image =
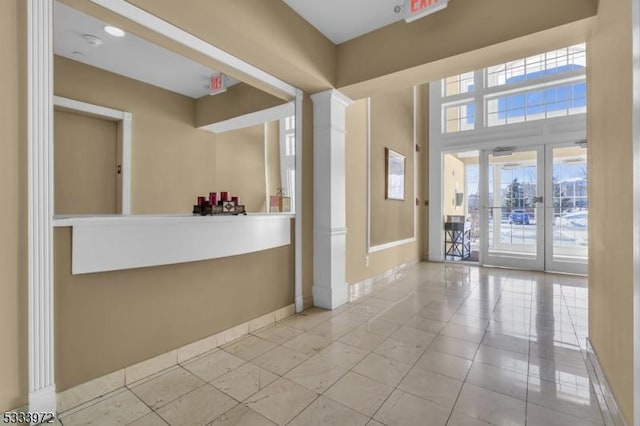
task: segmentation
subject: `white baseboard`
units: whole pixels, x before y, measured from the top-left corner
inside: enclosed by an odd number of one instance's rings
[[[295,314],[295,304],[291,304],[280,309],[200,340],[176,349],[87,382],[57,394],[57,412],[62,413],[92,400],[150,376],[171,367],[203,354],[238,338]],[[54,402],[56,396],[54,391]]]
[[[587,338],[586,356],[587,362],[587,368],[605,423],[606,426],[628,426],[616,402],[613,394],[602,369],[597,356],[589,338]]]
[[[354,297],[360,294],[364,294],[366,289],[378,282],[390,278],[396,278],[404,270],[421,262],[417,259],[399,265],[389,269],[381,273],[352,284],[349,284],[349,300],[352,301]]]

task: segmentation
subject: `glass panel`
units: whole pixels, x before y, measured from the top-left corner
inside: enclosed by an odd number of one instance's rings
[[[291,198],[291,205],[294,206],[295,186],[295,116],[290,116],[280,120],[281,131],[280,134],[281,141],[280,142],[280,185],[277,189],[278,195]]]
[[[586,48],[585,43],[573,46],[567,47],[517,60],[493,66],[487,68],[487,87],[493,87],[513,83],[525,80],[529,80],[543,77],[551,74],[555,74],[578,69],[583,69],[586,65]]]
[[[515,123],[576,114],[586,112],[586,81],[575,81],[560,85],[542,87],[504,95],[499,95],[487,99],[487,123],[489,127]]]
[[[461,131],[474,129],[475,123],[475,115],[473,102],[468,102],[468,103],[452,105],[443,105],[443,110],[444,124],[443,133],[453,133]]]
[[[478,255],[480,248],[480,194],[479,187],[480,183],[479,168],[479,151],[459,154],[459,157],[464,159],[465,163],[465,177],[467,220],[470,224],[470,249],[472,254],[473,260],[478,260]],[[470,154],[467,158],[464,156]]]
[[[447,154],[443,155],[443,172],[442,187],[444,203],[443,208],[443,214],[445,218],[445,259],[455,261],[468,261],[475,262],[479,261],[480,214],[479,181],[479,151],[464,152]]]
[[[292,133],[286,133],[285,137],[286,139],[286,144],[285,155],[288,156],[294,156],[295,154],[295,131],[290,132]]]
[[[537,192],[537,151],[531,151],[514,153],[507,156],[499,156],[489,155],[489,223],[488,235],[489,245],[489,254],[496,255],[512,254],[537,256],[537,229],[536,225],[538,213],[536,208],[535,199]]]
[[[577,147],[553,148],[553,175],[552,179],[553,187],[553,256],[555,260],[570,258],[580,258],[586,260],[588,249],[588,207],[587,184],[587,150]]]
[[[459,94],[472,92],[474,89],[474,72],[469,72],[449,77],[443,80],[443,96],[445,97]]]

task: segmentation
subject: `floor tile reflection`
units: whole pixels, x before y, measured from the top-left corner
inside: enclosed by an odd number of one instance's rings
[[[62,424],[121,424],[302,425],[412,425],[423,424],[451,426],[500,424],[555,425],[603,425],[603,421],[582,355],[588,330],[586,278],[448,264],[421,263],[383,280],[350,286],[350,303],[332,311],[312,308],[166,371],[61,414]]]

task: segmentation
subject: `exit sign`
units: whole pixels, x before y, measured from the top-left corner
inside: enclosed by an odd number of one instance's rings
[[[447,7],[448,0],[406,0],[405,11],[405,21],[408,23],[416,20],[441,10]]]
[[[209,84],[210,93],[208,94],[213,95],[218,94],[226,91],[225,79],[225,75],[222,73],[218,73],[210,78],[210,86]]]

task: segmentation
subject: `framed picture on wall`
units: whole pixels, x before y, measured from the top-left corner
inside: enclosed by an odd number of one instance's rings
[[[385,198],[391,200],[405,200],[405,173],[406,157],[403,155],[395,151],[385,147]]]

